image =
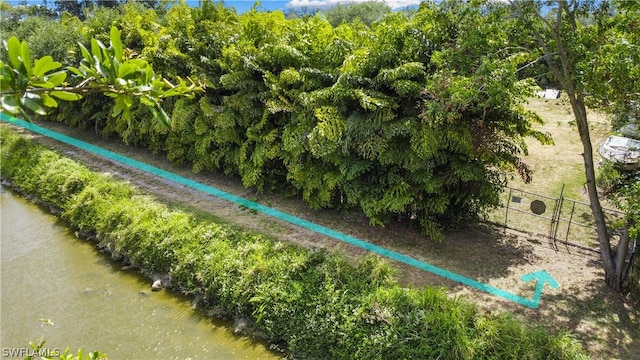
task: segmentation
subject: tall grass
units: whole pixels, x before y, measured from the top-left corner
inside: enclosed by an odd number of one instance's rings
[[[198,296],[203,306],[224,308],[229,316],[241,316],[253,319],[256,328],[274,343],[285,344],[292,356],[304,358],[359,359],[576,359],[586,358],[580,345],[567,333],[548,334],[539,327],[525,325],[508,315],[488,315],[478,312],[471,304],[459,299],[450,299],[443,290],[426,287],[422,289],[403,288],[397,284],[393,269],[381,259],[371,256],[364,257],[357,265],[351,265],[345,258],[319,251],[310,251],[257,234],[212,221],[196,220],[191,214],[169,208],[127,184],[106,175],[93,172],[75,162],[26,139],[4,125],[0,130],[2,178],[11,181],[14,187],[59,210],[63,219],[71,226],[95,237],[103,246],[147,273],[164,273],[170,276],[173,288],[184,293]]]

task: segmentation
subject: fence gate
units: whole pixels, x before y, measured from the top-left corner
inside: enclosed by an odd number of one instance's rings
[[[564,184],[558,197],[553,197],[513,188],[507,188],[506,198],[501,199],[504,212],[498,211],[490,214],[488,220],[508,228],[545,237],[553,240],[555,246],[560,243],[598,251],[598,239],[591,209],[589,203],[564,197]],[[610,209],[603,209],[607,220],[607,224],[611,224],[624,217],[624,213],[618,210]],[[612,234],[617,233],[612,229],[608,229]]]

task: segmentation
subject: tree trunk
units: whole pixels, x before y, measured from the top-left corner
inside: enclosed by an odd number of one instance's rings
[[[592,211],[596,227],[601,255],[605,271],[606,283],[614,290],[619,291],[621,286],[620,281],[621,278],[617,276],[616,262],[612,255],[610,240],[604,215],[597,191],[595,169],[593,158],[593,149],[590,136],[586,111],[583,96],[579,95],[569,87],[565,86],[575,116],[579,134],[583,147],[583,157],[585,169],[586,185]]]
[[[556,16],[555,28],[552,27],[552,32],[556,42],[556,48],[560,63],[560,68],[550,66],[562,84],[569,98],[576,121],[580,138],[583,146],[583,158],[586,181],[586,186],[595,223],[601,255],[605,272],[606,284],[618,292],[621,287],[621,280],[616,275],[616,262],[612,255],[611,244],[604,215],[597,191],[595,169],[593,154],[593,148],[590,137],[590,133],[583,93],[573,71],[574,67],[569,58],[569,53],[563,40],[563,13],[566,14],[566,20],[571,25],[570,29],[574,31],[577,29],[575,12],[570,10],[569,4],[565,1],[561,1]]]
[[[549,34],[553,37],[554,42],[548,41],[536,27],[532,26],[534,36],[547,61],[550,70],[561,84],[562,88],[567,92],[576,121],[583,148],[583,157],[587,190],[590,202],[590,206],[594,217],[601,255],[607,284],[616,291],[620,291],[622,286],[622,272],[624,268],[629,241],[621,238],[614,258],[612,254],[611,244],[604,215],[597,191],[593,150],[591,141],[583,92],[579,82],[574,73],[575,64],[566,46],[565,39],[571,39],[567,32],[575,34],[578,28],[576,10],[577,3],[560,0],[555,13],[555,21],[550,18],[545,18],[536,7],[528,8],[529,14],[525,12],[524,7],[517,1],[511,2],[525,22],[533,21],[527,15],[532,15],[538,22],[549,30]]]
[[[625,268],[627,255],[628,255],[630,240],[630,236],[629,232],[630,224],[627,224],[621,236],[617,246],[615,262],[616,269],[615,273],[615,277],[617,286],[612,286],[613,289],[617,291],[621,291],[622,289],[624,279],[623,278],[623,273]]]

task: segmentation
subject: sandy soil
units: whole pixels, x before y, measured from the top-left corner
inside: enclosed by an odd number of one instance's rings
[[[508,311],[530,323],[539,324],[551,330],[564,330],[572,333],[580,340],[595,359],[640,359],[640,321],[638,308],[628,299],[611,291],[605,286],[598,254],[565,246],[555,247],[545,239],[488,226],[483,226],[447,235],[443,243],[435,243],[405,224],[396,224],[383,228],[369,226],[366,218],[357,214],[310,210],[300,200],[260,194],[250,189],[243,188],[240,179],[209,173],[193,174],[188,167],[173,165],[163,158],[146,150],[128,147],[117,141],[98,137],[91,131],[72,129],[60,124],[48,123],[41,125],[178,174],[331,228],[408,255],[445,269],[494,286],[524,297],[533,297],[535,284],[520,281],[521,275],[544,269],[559,283],[559,289],[545,288],[539,308],[535,310],[510,302],[409,266],[397,263],[398,277],[402,283],[412,286],[433,285],[447,288],[453,296],[466,297],[487,313]],[[365,251],[267,216],[255,213],[224,201],[96,156],[41,136],[34,136],[38,141],[75,159],[95,170],[111,174],[128,181],[163,201],[198,212],[208,212],[228,222],[253,229],[306,247],[322,247],[343,253],[353,258],[363,255]]]

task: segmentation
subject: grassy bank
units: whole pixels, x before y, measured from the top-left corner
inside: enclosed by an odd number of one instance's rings
[[[213,221],[195,220],[193,215],[170,208],[141,193],[131,186],[103,174],[94,173],[78,163],[50,151],[3,126],[1,130],[1,174],[19,190],[60,211],[60,215],[69,225],[94,238],[105,248],[147,273],[168,274],[173,289],[198,297],[203,307],[223,309],[230,316],[252,319],[256,329],[272,342],[286,345],[292,356],[306,358],[368,358],[473,359],[500,358],[565,359],[584,358],[582,348],[567,334],[548,334],[541,328],[524,325],[508,315],[485,315],[464,301],[449,299],[443,291],[431,288],[407,289],[397,284],[389,265],[375,257],[365,257],[355,267],[341,257],[316,251],[310,251]]]

